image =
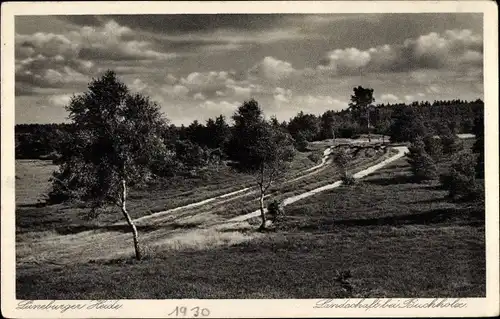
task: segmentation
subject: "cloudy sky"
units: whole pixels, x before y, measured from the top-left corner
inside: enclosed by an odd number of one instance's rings
[[[195,119],[203,121],[221,114],[230,116],[245,99],[257,98],[267,116],[275,115],[281,120],[287,120],[299,111],[318,114],[330,109],[339,110],[346,107],[353,87],[359,85],[374,87],[376,102],[388,102],[445,99],[470,99],[483,98],[483,45],[482,14],[440,14],[390,14],[266,15],[157,15],[99,16],[44,16],[16,17],[16,66],[16,123],[35,123],[64,122],[67,115],[64,108],[71,96],[84,91],[91,78],[100,76],[106,69],[113,69],[132,91],[145,93],[160,104],[165,115],[175,124],[188,124]]]

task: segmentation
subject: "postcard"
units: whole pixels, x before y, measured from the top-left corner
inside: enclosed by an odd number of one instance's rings
[[[312,317],[456,317],[499,315],[498,114],[498,16],[494,1],[186,1],[118,2],[2,2],[1,215],[1,311],[6,318],[223,318]]]

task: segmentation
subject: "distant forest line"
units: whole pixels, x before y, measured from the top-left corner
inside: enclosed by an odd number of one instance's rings
[[[484,115],[484,103],[480,98],[474,101],[456,100],[449,100],[429,102],[414,102],[410,104],[401,103],[395,104],[379,104],[372,107],[369,116],[369,129],[366,123],[367,118],[360,118],[358,114],[349,109],[338,111],[328,110],[321,115],[307,114],[300,112],[288,121],[279,122],[274,116],[270,121],[288,131],[298,144],[303,144],[307,142],[332,138],[352,138],[366,133],[389,135],[392,142],[401,142],[410,141],[411,136],[428,134],[443,135],[462,133],[476,133],[483,129]],[[210,119],[203,123],[195,120],[188,126],[177,126],[172,124],[164,132],[164,140],[175,152],[200,154],[216,150],[223,154],[231,154],[228,150],[231,146],[232,125],[228,123],[226,118],[222,115],[214,119]],[[57,156],[60,144],[64,139],[66,134],[71,134],[73,128],[72,124],[61,123],[54,124],[16,124],[15,129],[15,153],[16,159],[52,159]]]

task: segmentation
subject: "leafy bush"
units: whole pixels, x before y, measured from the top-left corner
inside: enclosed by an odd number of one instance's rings
[[[341,179],[344,185],[349,186],[355,185],[356,184],[356,180],[353,176],[346,173],[341,177]]]
[[[207,163],[207,157],[206,150],[201,147],[197,144],[194,143],[189,140],[184,140],[180,141],[177,141],[176,145],[176,149],[177,159],[183,165],[186,170],[188,170],[205,166]]]
[[[62,203],[67,201],[71,199],[71,194],[67,187],[58,181],[68,179],[69,173],[66,169],[66,171],[62,171],[56,171],[52,173],[52,177],[49,179],[51,183],[51,187],[49,191],[45,196],[45,203],[49,205],[53,205]]]
[[[161,177],[172,177],[179,168],[179,164],[176,160],[174,152],[169,152],[165,151],[158,154],[158,156],[152,161],[151,166],[151,170],[154,175]]]
[[[457,136],[453,134],[446,134],[448,135],[444,135],[440,136],[441,141],[444,155],[445,154],[454,154],[459,152],[464,149],[463,148],[463,144]]]
[[[443,147],[441,139],[435,137],[431,135],[429,135],[424,138],[425,150],[435,161],[439,161],[441,158],[443,154]]]
[[[437,169],[435,163],[433,159],[425,150],[425,145],[421,137],[417,137],[409,148],[409,152],[407,155],[411,170],[415,178],[418,182],[435,179],[437,176]]]
[[[45,197],[45,203],[49,205],[53,205],[58,204],[65,202],[70,198],[67,193],[61,186],[56,186],[59,184],[53,184],[52,188],[49,192]]]
[[[360,124],[353,123],[352,125],[348,126],[340,127],[339,130],[339,136],[337,137],[344,138],[353,138],[362,131],[362,128],[358,125]]]
[[[473,152],[477,154],[478,154],[477,160],[475,168],[476,173],[476,177],[480,179],[484,179],[484,172],[485,166],[484,161],[485,157],[484,152],[484,137],[481,133],[476,139],[476,141],[473,146]]]
[[[297,150],[301,152],[307,151],[308,146],[308,142],[306,136],[303,132],[299,131],[296,136],[294,140],[294,145]]]
[[[468,151],[462,151],[454,156],[449,172],[441,177],[441,183],[444,188],[448,190],[448,194],[451,199],[456,200],[460,199],[465,200],[472,200],[480,198],[483,193],[483,191],[475,178],[476,173],[475,170],[475,164],[476,160],[474,155]]]

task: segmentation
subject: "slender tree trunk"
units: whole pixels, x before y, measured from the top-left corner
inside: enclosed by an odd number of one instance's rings
[[[264,192],[265,194],[264,187],[264,168],[265,167],[261,166],[260,175],[260,181],[259,185],[260,189],[260,196],[259,200],[261,216],[262,223],[259,229],[263,230],[266,226],[266,218],[264,208]]]
[[[122,201],[121,210],[123,214],[126,219],[129,226],[131,227],[133,234],[134,245],[136,258],[137,260],[141,260],[142,258],[142,253],[140,245],[138,238],[138,232],[136,227],[132,219],[128,213],[126,207],[127,188],[125,180],[122,180]]]
[[[367,121],[368,137],[368,141],[371,142],[370,127],[370,111],[368,107],[367,109]]]
[[[264,192],[261,186],[260,201],[260,206],[261,218],[262,222],[260,228],[261,229],[265,229],[266,227],[266,218],[264,208]]]

